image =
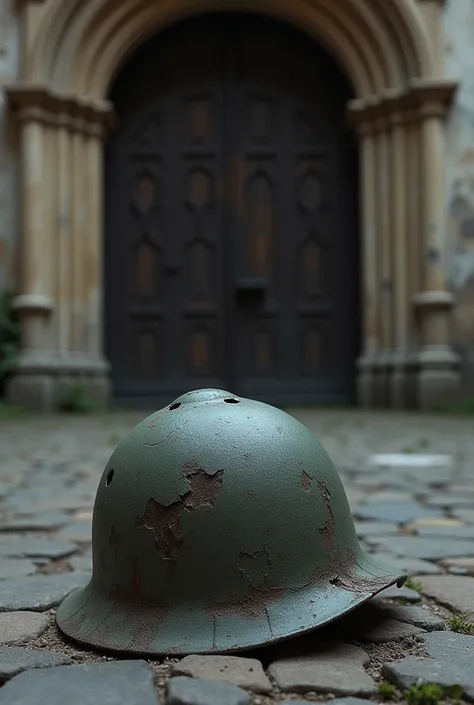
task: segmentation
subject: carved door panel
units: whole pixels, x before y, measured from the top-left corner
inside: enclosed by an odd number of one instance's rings
[[[121,120],[121,129],[110,145],[108,160],[109,197],[106,257],[109,261],[107,321],[108,325],[107,352],[111,360],[116,395],[145,401],[152,398],[169,399],[190,388],[226,385],[226,369],[223,282],[224,278],[222,201],[221,197],[223,164],[223,86],[220,38],[209,25],[203,25],[198,33],[191,27],[180,31],[178,42],[173,34],[165,34],[144,48],[122,76],[113,97]]]
[[[233,222],[238,268],[234,278],[236,307],[235,346],[240,351],[235,361],[239,393],[284,403],[311,401],[346,401],[350,398],[357,327],[355,286],[356,258],[353,165],[346,143],[347,135],[344,124],[345,87],[331,63],[302,37],[255,19],[251,24],[234,30],[232,67],[235,72],[230,112],[234,116],[232,135],[229,142],[236,157],[234,164],[234,197],[239,215]]]
[[[350,393],[355,353],[355,251],[353,196],[343,124],[346,89],[330,61],[303,36],[278,23],[258,17],[226,14],[195,19],[157,36],[137,54],[122,73],[112,93],[121,127],[110,143],[106,163],[106,352],[111,361],[116,396],[139,400],[167,400],[193,387],[216,386],[274,402],[345,400]]]

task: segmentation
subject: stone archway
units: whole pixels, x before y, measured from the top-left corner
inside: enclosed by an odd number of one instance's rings
[[[22,178],[20,188],[22,220],[21,245],[21,292],[16,301],[22,328],[22,352],[18,373],[10,385],[10,397],[35,408],[53,407],[63,386],[78,377],[103,399],[108,393],[108,367],[102,352],[102,143],[113,122],[113,107],[105,98],[112,79],[134,48],[162,27],[194,14],[228,10],[254,12],[275,16],[301,28],[334,55],[351,82],[357,98],[348,105],[348,116],[360,135],[363,348],[359,363],[359,398],[362,405],[431,406],[457,385],[457,360],[448,347],[448,319],[453,300],[445,285],[443,182],[443,119],[456,85],[441,78],[438,0],[335,0],[329,8],[323,0],[162,0],[151,4],[146,0],[50,0],[22,3],[23,55],[21,81],[7,88],[13,113],[21,133]]]

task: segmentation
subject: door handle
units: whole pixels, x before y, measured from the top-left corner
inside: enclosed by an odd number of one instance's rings
[[[267,288],[267,280],[263,277],[243,277],[236,280],[236,287],[237,292],[248,292],[259,293],[263,294]]]
[[[179,273],[180,269],[180,267],[179,263],[175,262],[167,262],[169,263],[165,263],[164,268],[166,273],[175,275],[175,274]]]

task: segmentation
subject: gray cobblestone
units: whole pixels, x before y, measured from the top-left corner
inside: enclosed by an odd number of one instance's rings
[[[474,673],[471,666],[460,665],[442,660],[428,659],[418,659],[408,658],[383,666],[383,675],[391,682],[402,690],[410,687],[420,681],[436,684],[445,689],[455,685],[461,687],[465,698],[474,701]]]
[[[44,611],[59,604],[64,597],[75,588],[83,585],[90,580],[90,575],[86,573],[64,573],[57,575],[39,575],[8,579],[1,582],[0,593],[0,612],[25,610]]]
[[[168,681],[166,691],[167,695],[166,700],[167,705],[249,705],[250,701],[249,695],[243,690],[237,686],[226,683],[178,676],[172,678]]]
[[[55,705],[56,689],[62,705],[88,705],[87,697],[100,698],[101,705],[122,702],[127,693],[127,679],[136,686],[133,693],[138,705],[156,705],[159,691],[153,685],[151,671],[143,662],[94,663],[98,655],[65,642],[53,626],[35,637],[54,616],[54,608],[71,589],[89,580],[92,566],[90,547],[92,507],[99,478],[117,439],[146,414],[141,412],[88,417],[40,418],[0,427],[0,559],[0,633],[11,640],[13,632],[30,647],[14,658],[10,649],[10,668],[28,671],[12,677],[0,690],[0,705],[38,705],[37,693],[47,693],[47,705]],[[472,577],[445,575],[448,568],[474,573],[474,485],[471,462],[474,446],[471,420],[418,415],[414,424],[402,414],[366,413],[302,409],[294,412],[317,434],[339,469],[352,509],[365,518],[355,523],[363,544],[369,547],[375,562],[380,561],[421,580],[425,596],[454,610],[471,612]],[[446,683],[461,677],[467,700],[471,695],[470,674],[466,674],[472,637],[443,630],[446,610],[425,604],[419,606],[422,596],[405,588],[389,588],[367,605],[320,631],[285,643],[298,651],[275,646],[269,653],[278,654],[266,674],[259,661],[255,671],[249,671],[249,660],[239,655],[223,676],[214,659],[212,679],[204,678],[205,670],[187,670],[188,676],[169,676],[179,671],[179,664],[153,662],[158,684],[167,683],[167,705],[216,705],[220,702],[248,705],[252,689],[252,700],[270,705],[270,675],[282,686],[288,700],[297,705],[298,692],[346,696],[332,701],[336,705],[363,705],[354,695],[376,695],[375,678],[390,666],[401,687],[425,676]],[[417,459],[406,457],[421,448],[448,456],[439,467],[416,465]],[[370,466],[370,455],[385,452],[404,453],[403,462],[387,468]],[[54,666],[58,658],[86,662],[87,666]],[[334,644],[334,638],[366,644],[366,650],[341,642]],[[23,623],[15,612],[35,610]],[[50,668],[32,668],[42,657]],[[428,659],[411,658],[425,648]],[[389,664],[398,655],[408,657]],[[52,608],[52,614],[39,614]]]
[[[422,585],[422,592],[426,595],[436,600],[440,603],[456,611],[469,613],[474,616],[474,578],[470,577],[448,576],[424,576],[421,581]]]
[[[12,612],[0,613],[0,645],[10,645],[19,644],[37,637],[43,633],[49,625],[51,620],[47,615],[34,612],[24,612]]]
[[[61,653],[46,651],[42,651],[19,647],[0,647],[0,682],[7,680],[27,669],[44,668],[71,663],[71,659],[66,655]],[[1,688],[0,695],[4,692]]]
[[[313,691],[317,693],[332,693],[338,695],[369,695],[375,692],[375,683],[365,670],[364,666],[369,662],[369,658],[363,650],[355,646],[341,643],[331,645],[327,644],[326,648],[306,655],[283,659],[272,663],[269,668],[269,673],[279,688],[284,692],[304,693]]]
[[[153,683],[153,673],[144,661],[130,661],[124,662],[63,666],[41,670],[30,670],[15,677],[0,690],[0,705],[37,705],[41,703],[52,705],[116,705],[120,703],[130,705],[160,705]]]
[[[468,666],[473,664],[474,644],[474,636],[455,633],[448,631],[441,631],[423,635],[422,639],[427,655],[432,658],[445,660],[452,663],[463,664]]]
[[[173,674],[187,676],[209,680],[220,681],[247,688],[258,693],[271,692],[271,684],[264,672],[261,663],[255,659],[234,656],[216,655],[188,655],[173,667]]]

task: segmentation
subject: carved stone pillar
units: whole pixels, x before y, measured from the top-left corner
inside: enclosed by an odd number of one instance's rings
[[[372,105],[365,101],[353,101],[350,107],[352,121],[356,123],[360,141],[360,184],[362,209],[361,228],[361,266],[362,294],[361,301],[363,326],[362,331],[362,352],[357,362],[357,396],[358,404],[365,409],[375,406],[375,368],[379,346],[379,331],[377,261],[377,235],[375,182],[376,184],[376,160],[374,126],[371,111]]]
[[[51,277],[51,263],[54,253],[48,221],[50,198],[43,195],[45,182],[50,183],[46,155],[49,147],[48,122],[50,103],[48,96],[34,91],[22,94],[18,104],[18,119],[22,157],[21,183],[22,201],[20,210],[22,235],[20,269],[20,290],[13,304],[19,316],[21,331],[21,351],[18,367],[18,373],[10,382],[7,394],[16,401],[32,408],[50,408],[53,395],[53,388],[47,372],[54,360],[50,345],[52,315],[55,309],[54,294],[54,283]]]
[[[407,407],[407,385],[408,317],[409,306],[408,297],[408,290],[407,229],[407,192],[406,188],[407,170],[405,148],[405,142],[407,137],[405,123],[403,117],[403,101],[396,96],[392,102],[392,110],[390,116],[391,129],[390,146],[390,161],[392,169],[391,189],[391,214],[393,233],[392,251],[393,255],[394,295],[394,338],[393,365],[390,383],[390,406],[397,409],[401,409]]]
[[[412,304],[413,297],[421,288],[422,250],[421,243],[421,201],[420,197],[421,183],[421,155],[419,125],[417,120],[416,107],[410,93],[404,100],[405,146],[406,180],[406,253],[408,315],[407,324],[408,328],[406,370],[406,407],[411,408],[417,408],[418,402],[417,386],[418,382],[418,355],[420,344],[420,337],[418,324]]]
[[[418,107],[421,153],[422,219],[421,237],[422,241],[422,290],[413,297],[419,321],[421,337],[421,348],[418,358],[419,369],[418,378],[418,405],[422,408],[432,408],[453,398],[458,390],[459,380],[459,361],[449,344],[449,321],[454,299],[453,294],[447,290],[446,245],[446,219],[444,199],[444,117],[454,92],[454,84],[447,82],[429,82],[415,81],[413,85],[413,94]]]
[[[18,369],[7,390],[9,398],[14,402],[35,410],[53,410],[68,387],[77,382],[84,386],[99,402],[105,402],[108,395],[108,366],[102,355],[101,321],[101,268],[100,253],[102,245],[101,201],[102,197],[102,140],[112,111],[108,103],[90,103],[56,94],[43,87],[34,87],[18,84],[9,89],[9,99],[20,130],[22,149],[22,166],[21,211],[23,215],[20,246],[21,276],[21,290],[15,301],[21,324],[21,349]]]
[[[375,406],[384,408],[390,405],[390,382],[393,363],[393,328],[394,324],[393,297],[393,251],[392,247],[393,239],[393,225],[391,209],[391,196],[390,192],[391,182],[390,144],[391,134],[390,121],[386,103],[379,103],[377,108],[376,131],[376,178],[375,191],[377,212],[378,248],[378,256],[376,266],[378,282],[380,346],[376,362],[375,387]]]

